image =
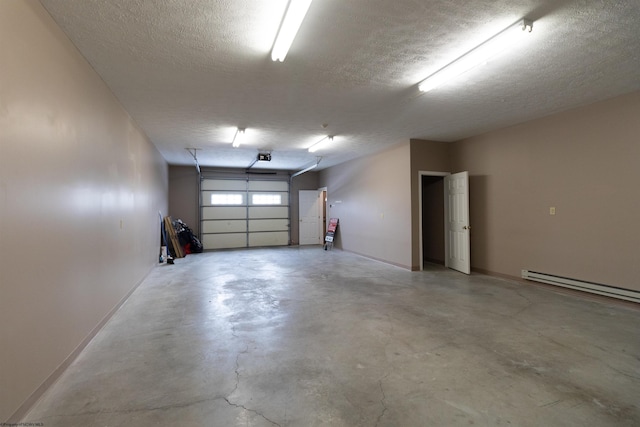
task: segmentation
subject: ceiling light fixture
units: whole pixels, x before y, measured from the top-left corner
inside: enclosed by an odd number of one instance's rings
[[[273,61],[278,61],[283,62],[303,20],[307,12],[312,0],[290,0],[277,36],[273,46],[271,57]]]
[[[308,148],[308,152],[312,153],[316,151],[321,148],[323,148],[328,144],[333,141],[334,137],[335,136],[329,135],[323,138],[319,141],[314,144],[310,147]]]
[[[240,146],[240,143],[244,141],[245,133],[246,129],[244,128],[237,128],[237,129],[232,142],[232,147],[236,148]]]
[[[322,159],[322,157],[317,157],[316,163],[293,174],[292,174],[290,178],[292,179],[295,177],[314,169],[317,167]]]
[[[427,92],[464,73],[477,66],[485,63],[509,47],[521,41],[522,37],[532,31],[533,21],[526,19],[522,19],[484,42],[463,55],[431,75],[419,84],[419,90],[422,92]]]

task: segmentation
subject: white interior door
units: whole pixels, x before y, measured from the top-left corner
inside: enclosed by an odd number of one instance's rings
[[[321,216],[320,218],[319,192],[316,190],[299,190],[299,245],[321,244],[320,226]]]
[[[447,267],[462,272],[466,274],[470,274],[470,236],[469,213],[469,196],[468,173],[467,171],[445,176],[445,198],[446,202],[445,209],[445,225],[447,253],[445,261]]]

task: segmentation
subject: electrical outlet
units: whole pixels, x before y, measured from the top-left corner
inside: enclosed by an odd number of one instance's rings
[[[550,207],[549,210],[549,215],[556,215],[556,207]]]

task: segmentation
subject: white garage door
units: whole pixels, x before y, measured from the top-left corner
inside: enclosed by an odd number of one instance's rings
[[[289,244],[289,182],[281,180],[223,179],[203,179],[201,183],[201,228],[203,249],[213,249],[267,246],[284,246]]]

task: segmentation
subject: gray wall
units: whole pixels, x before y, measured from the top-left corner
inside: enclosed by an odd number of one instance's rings
[[[37,1],[0,1],[0,209],[0,341],[2,345],[0,360],[0,422],[7,420],[22,407],[26,408],[59,373],[108,316],[158,262],[160,221],[158,211],[167,212],[167,166],[161,156],[137,127],[109,90]]]

